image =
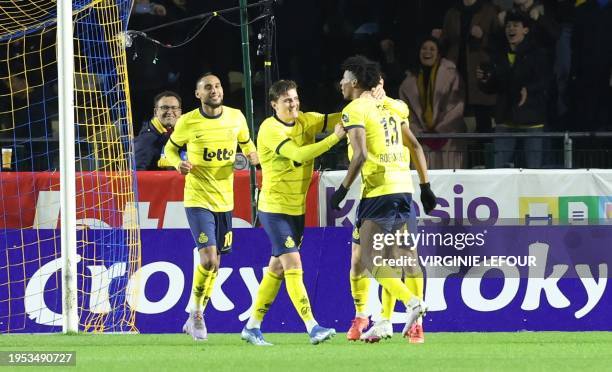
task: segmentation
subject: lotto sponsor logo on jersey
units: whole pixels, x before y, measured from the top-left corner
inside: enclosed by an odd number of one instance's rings
[[[203,155],[203,159],[206,161],[211,161],[215,160],[215,159],[219,161],[228,160],[232,160],[235,152],[231,149],[218,149],[216,150],[205,147],[204,150]]]

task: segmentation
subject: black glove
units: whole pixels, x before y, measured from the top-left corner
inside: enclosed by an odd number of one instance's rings
[[[334,193],[331,198],[331,208],[334,210],[340,210],[339,204],[342,202],[346,195],[348,191],[348,190],[342,183],[337,190]]]
[[[436,197],[430,187],[430,183],[420,184],[420,188],[421,192],[420,196],[421,200],[425,213],[429,215],[432,210],[436,207]]]

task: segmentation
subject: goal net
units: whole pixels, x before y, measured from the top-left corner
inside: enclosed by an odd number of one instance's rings
[[[0,142],[2,150],[2,163],[0,177],[0,333],[62,331],[62,282],[60,244],[60,196],[59,127],[73,128],[75,135],[76,192],[77,268],[77,300],[80,331],[109,332],[136,331],[135,317],[138,270],[140,266],[140,245],[136,206],[136,183],[124,38],[132,0],[73,0],[73,40],[63,44],[74,44],[74,123],[63,123],[58,120],[57,2],[69,0],[0,0]]]

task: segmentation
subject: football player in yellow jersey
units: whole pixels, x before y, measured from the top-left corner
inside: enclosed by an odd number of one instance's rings
[[[296,310],[304,322],[312,344],[323,342],[335,335],[335,329],[319,326],[314,317],[303,281],[303,274],[300,254],[305,220],[306,196],[313,172],[313,159],[325,152],[345,137],[345,132],[340,122],[340,114],[325,115],[311,112],[305,113],[299,111],[300,103],[295,82],[287,80],[279,80],[270,87],[269,96],[275,115],[263,121],[258,134],[258,152],[262,170],[262,188],[259,195],[258,216],[271,242],[272,254],[267,271],[259,287],[252,314],[242,332],[241,337],[248,342],[257,345],[271,345],[264,340],[260,328],[264,317],[276,297],[283,280],[285,281],[288,294]],[[315,143],[315,134],[326,131],[328,124],[335,124],[334,132],[321,141]]]
[[[181,174],[185,175],[184,204],[190,229],[197,246],[200,260],[194,271],[192,297],[192,308],[188,319],[183,327],[183,331],[190,334],[195,340],[207,340],[207,333],[203,313],[213,290],[220,263],[220,255],[230,253],[232,242],[233,178],[233,165],[238,144],[253,164],[259,164],[255,146],[250,136],[245,117],[240,110],[228,107],[223,105],[223,90],[218,76],[208,73],[197,79],[195,95],[201,102],[200,107],[180,117],[165,147],[166,158]],[[187,160],[181,160],[178,151],[185,144],[187,148]]]
[[[351,290],[355,301],[357,313],[347,337],[355,340],[369,323],[364,313],[369,283],[365,270],[369,270],[387,293],[387,307],[392,309],[396,298],[405,303],[408,319],[403,333],[407,338],[415,327],[415,322],[426,312],[426,305],[417,294],[418,290],[412,289],[400,279],[403,270],[407,276],[411,276],[413,271],[420,271],[420,267],[405,267],[398,271],[396,267],[378,267],[366,258],[373,258],[373,239],[375,234],[389,234],[409,226],[411,231],[415,230],[414,212],[410,209],[413,189],[409,166],[411,154],[415,163],[421,183],[421,198],[426,214],[432,211],[436,204],[435,197],[429,186],[425,158],[422,148],[409,129],[406,115],[398,115],[397,111],[371,96],[371,89],[381,81],[379,65],[359,55],[346,60],[343,65],[344,74],[340,84],[344,98],[351,101],[342,112],[342,121],[347,130],[350,144],[349,153],[351,160],[346,177],[331,199],[331,208],[338,209],[349,188],[360,172],[362,177],[362,198],[357,212],[356,225],[357,237],[361,237],[361,243],[353,244],[351,264]],[[373,325],[373,330],[392,331],[391,323]],[[395,249],[401,244],[394,244],[386,248]],[[413,248],[408,254],[416,255]],[[375,337],[379,336],[378,332],[372,332]]]

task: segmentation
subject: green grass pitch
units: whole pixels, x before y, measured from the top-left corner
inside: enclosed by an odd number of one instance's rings
[[[133,371],[139,370],[156,371],[164,370],[197,372],[204,371],[416,371],[482,370],[493,371],[550,370],[554,371],[577,370],[597,371],[612,370],[612,332],[524,332],[520,333],[426,333],[426,344],[411,345],[397,335],[391,340],[377,344],[349,343],[343,334],[339,334],[330,342],[316,346],[310,345],[306,334],[266,334],[267,340],[276,345],[271,347],[257,347],[244,343],[237,334],[210,334],[208,341],[195,343],[189,336],[182,334],[144,335],[0,335],[0,351],[76,351],[77,367],[22,367],[16,370],[32,369],[36,370]]]

